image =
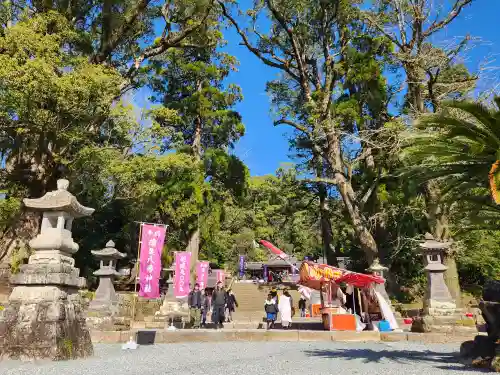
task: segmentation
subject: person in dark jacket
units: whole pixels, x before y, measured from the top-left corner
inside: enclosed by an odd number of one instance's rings
[[[266,314],[267,330],[273,328],[277,317],[278,309],[278,305],[276,301],[270,293],[269,293],[267,297],[267,300],[265,300],[264,307]]]
[[[201,325],[206,328],[206,324],[207,314],[211,311],[212,307],[212,304],[210,292],[206,289],[205,288],[203,296],[202,313],[202,321]]]
[[[227,303],[227,295],[226,291],[222,288],[222,282],[217,282],[216,288],[212,294],[213,321],[216,328],[222,328],[223,326],[225,310],[225,307]]]
[[[232,314],[235,310],[235,307],[238,307],[238,304],[234,294],[233,293],[231,289],[228,289],[226,299],[226,309],[227,315],[226,313],[227,322],[231,322],[233,320],[232,318]]]
[[[202,295],[199,289],[199,284],[195,284],[194,289],[189,293],[188,298],[188,305],[190,309],[190,315],[192,326],[194,329],[200,328],[201,314],[201,309],[203,301]]]
[[[298,307],[300,311],[300,316],[302,317],[306,317],[306,300],[302,295],[298,303]]]

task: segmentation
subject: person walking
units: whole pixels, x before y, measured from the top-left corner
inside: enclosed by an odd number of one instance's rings
[[[264,307],[266,314],[267,330],[268,330],[274,327],[274,325],[277,315],[278,311],[278,307],[276,302],[272,295],[269,293],[266,300],[265,299]]]
[[[196,329],[200,328],[201,313],[202,301],[202,295],[199,289],[199,285],[200,284],[196,283],[193,289],[188,296],[188,304],[190,311],[190,315],[192,326],[195,330]]]
[[[204,291],[202,306],[202,324],[201,322],[202,327],[206,327],[206,323],[207,315],[211,311],[212,307],[211,300],[211,296],[208,290],[206,288]]]
[[[300,311],[300,316],[302,317],[306,317],[306,301],[305,297],[301,296],[298,303],[298,307]]]
[[[213,321],[215,324],[215,328],[223,328],[224,317],[225,311],[225,307],[227,303],[227,295],[225,291],[222,286],[222,282],[218,281],[216,285],[216,289],[214,291],[212,295]]]
[[[235,307],[238,307],[238,304],[234,294],[231,289],[228,289],[226,299],[226,307],[227,315],[226,313],[227,321],[227,322],[231,322],[233,319],[231,314],[235,311]]]
[[[292,317],[292,308],[290,300],[291,300],[291,297],[288,291],[289,290],[285,290],[279,301],[278,305],[278,309],[280,313],[281,317],[281,322],[283,329],[287,329],[291,327]]]

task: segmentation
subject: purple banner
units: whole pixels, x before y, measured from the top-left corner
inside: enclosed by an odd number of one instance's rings
[[[239,258],[239,275],[241,279],[244,275],[245,267],[245,258],[242,254]]]
[[[139,279],[140,285],[139,296],[150,299],[160,298],[159,281],[162,266],[161,263],[161,257],[165,240],[166,228],[163,226],[156,226],[148,224],[142,224],[142,231],[140,251],[140,258]]]
[[[177,298],[184,298],[189,294],[190,274],[191,252],[175,252],[175,264],[174,287],[174,296]]]
[[[266,282],[268,278],[268,270],[267,265],[264,265],[263,268],[263,278]]]
[[[200,289],[204,289],[207,285],[208,280],[209,262],[207,261],[198,261],[196,269],[197,281],[195,281],[199,284],[200,288]]]

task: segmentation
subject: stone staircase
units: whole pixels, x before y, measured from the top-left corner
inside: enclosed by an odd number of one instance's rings
[[[232,290],[236,297],[239,306],[233,314],[233,319],[236,323],[261,322],[265,315],[264,310],[264,302],[271,288],[269,285],[262,285],[250,283],[233,283]],[[293,299],[295,308],[297,309],[297,305],[300,295],[296,290],[289,288],[290,293]],[[279,294],[281,295],[284,287],[283,285],[276,285]]]

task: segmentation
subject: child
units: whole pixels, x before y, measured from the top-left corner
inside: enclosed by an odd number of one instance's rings
[[[269,295],[268,293],[267,299],[264,306],[265,307],[267,326],[267,330],[268,330],[273,327],[274,327],[274,323],[277,317],[278,309],[277,304],[275,300],[270,293]]]

